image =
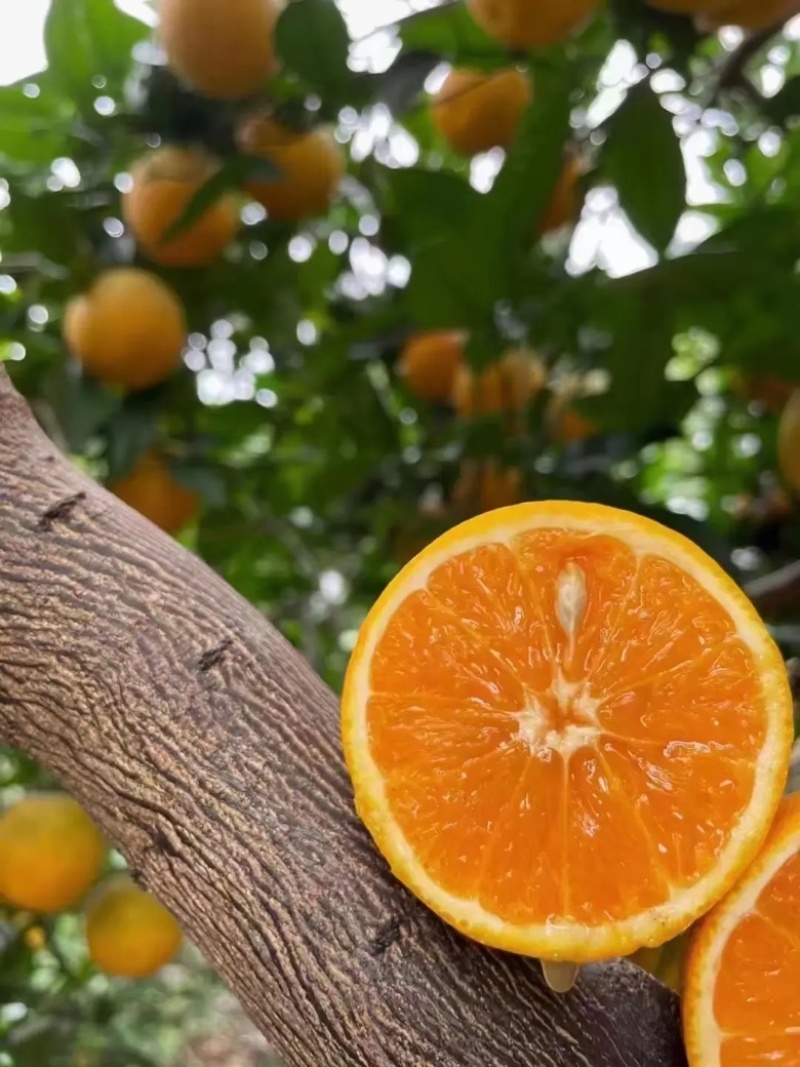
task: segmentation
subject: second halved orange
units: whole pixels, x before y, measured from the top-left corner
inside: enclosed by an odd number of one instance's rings
[[[772,821],[786,778],[792,733],[792,703],[782,658],[751,604],[727,575],[691,541],[641,516],[593,504],[550,502],[507,507],[469,521],[444,534],[404,568],[375,605],[362,628],[349,668],[343,698],[343,740],[359,813],[396,874],[417,896],[462,932],[486,944],[546,959],[582,962],[616,956],[672,939],[720,899],[758,850]]]

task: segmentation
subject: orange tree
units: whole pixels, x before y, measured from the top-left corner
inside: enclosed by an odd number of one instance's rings
[[[356,42],[332,0],[196,4],[162,1],[158,35],[107,0],[53,0],[45,29],[47,70],[0,92],[0,357],[55,445],[137,511],[177,537],[271,619],[336,689],[365,611],[401,563],[458,519],[521,499],[572,498],[629,507],[689,535],[753,592],[788,657],[800,644],[790,563],[800,548],[800,437],[796,251],[799,245],[796,46],[783,27],[796,5],[720,4],[628,0],[563,5],[563,25],[506,3],[442,3]],[[9,941],[1,972],[20,1002],[31,999],[34,941],[18,936],[29,920],[9,910]],[[3,758],[4,787],[50,784],[37,767],[10,749]],[[14,1063],[41,1062],[42,1036],[23,1059],[30,1028],[0,1014],[0,1034],[18,1034]],[[74,987],[86,1001],[88,969]]]

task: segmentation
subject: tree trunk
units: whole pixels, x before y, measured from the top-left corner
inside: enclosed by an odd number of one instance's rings
[[[173,910],[180,922],[293,1067],[682,1067],[676,997],[626,962],[587,968],[573,993],[559,998],[545,989],[537,962],[486,950],[454,933],[396,883],[356,817],[339,747],[337,700],[266,620],[206,566],[74,468],[45,437],[0,369],[0,736],[45,764],[88,809],[129,861],[135,877]]]

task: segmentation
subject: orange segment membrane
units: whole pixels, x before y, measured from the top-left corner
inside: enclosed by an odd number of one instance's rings
[[[714,995],[714,1015],[723,1034],[722,1062],[730,1067],[800,1063],[800,934],[794,920],[800,912],[800,856],[796,852],[778,871],[761,893],[752,912],[744,916],[730,936],[722,953]]]
[[[617,538],[545,527],[524,533],[508,544],[492,543],[460,553],[436,567],[425,585],[400,603],[379,639],[371,661],[367,716],[371,753],[387,785],[388,802],[398,826],[430,876],[447,892],[476,901],[505,921],[519,925],[570,922],[592,925],[620,919],[668,900],[674,889],[691,884],[713,867],[749,801],[753,785],[752,763],[764,737],[765,723],[756,665],[725,610],[690,576],[662,557],[638,555]]]

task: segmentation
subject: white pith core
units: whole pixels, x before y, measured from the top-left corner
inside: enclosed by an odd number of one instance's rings
[[[527,693],[526,707],[520,712],[512,713],[518,724],[517,738],[533,755],[543,755],[546,750],[555,751],[565,759],[582,747],[593,744],[600,730],[597,714],[600,702],[593,697],[586,681],[569,682],[560,667],[554,669],[553,681],[545,694]],[[586,575],[577,564],[570,562],[559,575],[556,581],[556,611],[558,619],[568,639],[570,656],[574,650],[575,637],[585,614],[587,599]]]

